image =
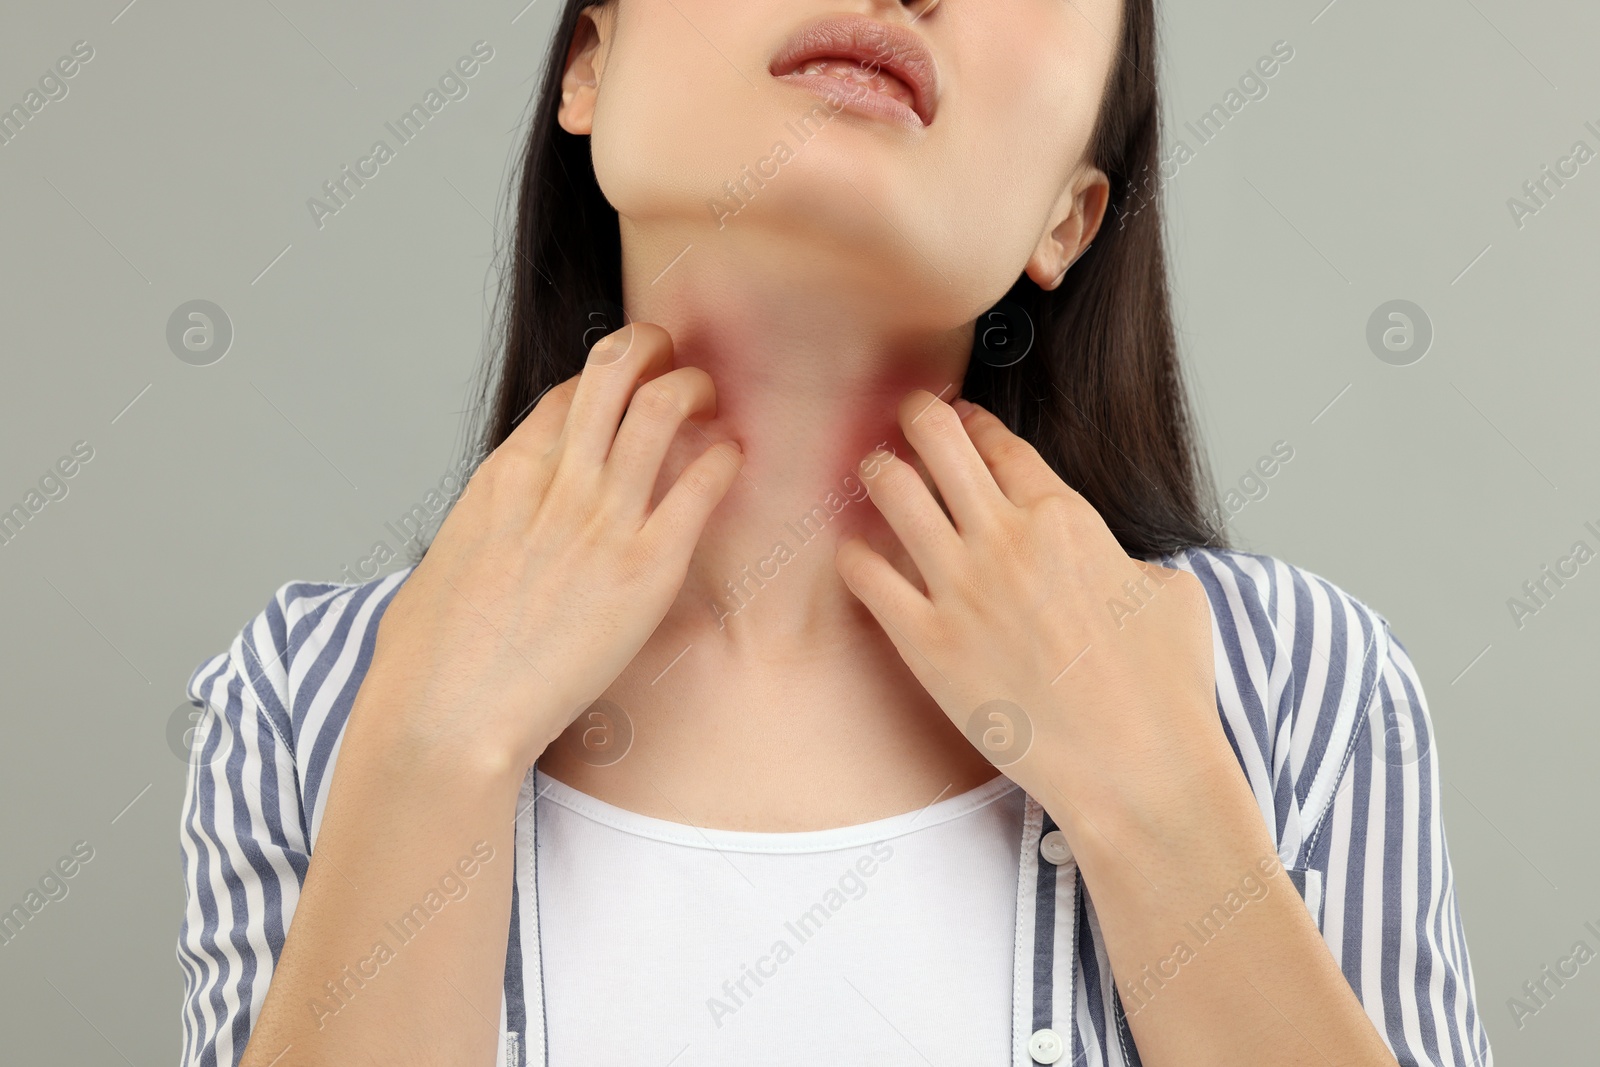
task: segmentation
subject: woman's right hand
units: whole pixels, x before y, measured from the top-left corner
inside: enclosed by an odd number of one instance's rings
[[[427,746],[502,765],[518,779],[556,737],[617,678],[655,630],[678,593],[704,525],[742,467],[743,453],[730,441],[709,448],[686,467],[653,510],[650,506],[662,463],[684,418],[715,415],[715,389],[708,373],[696,367],[672,368],[672,340],[659,325],[634,322],[600,340],[581,374],[551,388],[526,417],[475,471],[423,558],[392,599],[379,624],[372,662],[358,696],[382,707],[374,713]]]

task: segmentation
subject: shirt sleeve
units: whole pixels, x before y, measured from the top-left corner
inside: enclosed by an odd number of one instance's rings
[[[188,682],[187,697],[200,710],[190,748],[187,786],[181,814],[180,847],[186,902],[177,942],[177,957],[184,974],[182,1067],[237,1067],[270,982],[307,871],[309,852],[293,754],[279,690],[287,638],[280,596],[238,634],[229,649],[200,664]]]
[[[1475,1002],[1473,979],[1443,826],[1439,762],[1430,714],[1418,675],[1406,651],[1382,619],[1388,647],[1377,684],[1352,739],[1331,798],[1306,843],[1307,867],[1322,874],[1321,929],[1335,959],[1402,1067],[1493,1067],[1489,1044]]]

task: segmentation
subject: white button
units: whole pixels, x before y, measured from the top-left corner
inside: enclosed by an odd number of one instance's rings
[[[1053,830],[1043,836],[1040,843],[1040,852],[1044,859],[1053,864],[1060,865],[1073,858],[1072,850],[1063,832],[1059,830]]]
[[[1064,1051],[1064,1044],[1061,1038],[1054,1030],[1046,1028],[1035,1031],[1029,1040],[1028,1051],[1035,1062],[1043,1064],[1051,1064],[1060,1059]]]

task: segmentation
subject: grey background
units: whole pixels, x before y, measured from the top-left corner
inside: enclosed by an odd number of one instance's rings
[[[176,829],[186,766],[167,745],[167,723],[188,677],[290,578],[337,580],[465,455],[461,413],[484,348],[497,211],[555,9],[555,0],[332,6],[296,0],[209,4],[181,0],[8,4],[0,18],[0,105],[10,107],[79,39],[96,54],[0,156],[4,251],[0,258],[0,509],[10,508],[80,439],[95,455],[0,556],[4,736],[0,746],[0,907],[9,908],[79,839],[96,855],[0,956],[0,1025],[10,1062],[163,1064],[177,1059],[181,976],[173,953],[182,900]],[[1212,107],[1280,39],[1296,56],[1166,186],[1180,331],[1212,467],[1227,488],[1282,439],[1295,455],[1232,520],[1238,543],[1320,572],[1387,615],[1426,683],[1445,779],[1443,804],[1480,1007],[1501,1065],[1593,1062],[1600,962],[1590,964],[1519,1030],[1506,1001],[1600,925],[1600,867],[1592,847],[1600,741],[1595,710],[1600,562],[1592,562],[1519,630],[1506,601],[1599,524],[1595,276],[1600,160],[1589,164],[1519,229],[1506,201],[1580,139],[1600,150],[1600,82],[1594,62],[1600,7],[1544,0],[1438,0],[1165,4],[1168,134]],[[469,87],[319,232],[304,204],[481,38],[496,51]],[[210,367],[180,362],[164,340],[168,315],[193,298],[220,304],[237,329],[231,352]],[[1420,304],[1436,330],[1430,352],[1408,367],[1380,362],[1365,342],[1368,316],[1393,298]]]

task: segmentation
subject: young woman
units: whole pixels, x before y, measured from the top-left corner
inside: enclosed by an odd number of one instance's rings
[[[1325,580],[1274,558],[1225,548],[1184,413],[1156,202],[1130,207],[1159,158],[1153,0],[742,0],[570,0],[561,15],[520,175],[514,250],[482,461],[419,562],[368,583],[291,582],[188,684],[203,717],[182,822],[185,1065],[546,1064],[1489,1064],[1441,823],[1438,766],[1419,677],[1385,618]]]

